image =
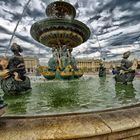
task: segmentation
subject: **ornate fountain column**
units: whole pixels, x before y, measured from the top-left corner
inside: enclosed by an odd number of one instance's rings
[[[79,70],[77,68],[75,59],[71,54],[73,48],[78,46],[88,40],[88,39],[90,35],[90,31],[88,27],[83,23],[79,21],[74,19],[76,14],[76,11],[74,7],[70,4],[66,2],[62,1],[57,1],[52,3],[51,3],[47,6],[46,11],[47,19],[44,19],[33,24],[30,31],[31,35],[34,39],[47,47],[53,48],[52,49],[53,57],[49,60],[48,64],[48,68],[45,69],[45,70],[41,68],[39,69],[41,73],[45,78],[50,79],[55,79],[53,78],[60,79],[67,79],[78,78],[82,76],[84,74]]]

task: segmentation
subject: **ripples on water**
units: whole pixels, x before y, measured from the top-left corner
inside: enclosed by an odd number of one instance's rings
[[[100,110],[117,107],[123,106],[136,103],[140,100],[140,93],[139,80],[135,80],[133,83],[128,85],[117,84],[116,85],[114,79],[112,77],[102,78],[100,78],[95,76],[93,77],[82,77],[82,78],[78,80],[64,81],[46,81],[38,83],[39,82],[33,82],[32,85],[32,92],[28,94],[15,96],[6,96],[4,95],[5,102],[9,104],[7,110],[6,115],[29,115],[50,114],[54,114],[70,112],[80,112]]]

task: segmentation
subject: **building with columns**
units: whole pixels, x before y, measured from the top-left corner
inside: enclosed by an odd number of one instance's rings
[[[76,59],[77,65],[78,68],[81,69],[86,73],[92,72],[93,73],[98,73],[99,71],[100,64],[102,61],[103,60],[99,59],[87,59],[83,58],[81,59]],[[120,63],[120,61],[108,61],[110,62],[106,61],[103,61],[104,62],[103,63],[106,68],[106,72],[109,73],[112,71],[112,68],[118,66]]]
[[[91,59],[87,59],[83,58],[85,59],[76,59],[77,65],[78,68],[81,69],[85,72],[98,72],[99,68],[99,63],[102,61],[98,59],[97,60]]]
[[[24,56],[24,61],[27,74],[32,75],[37,75],[37,73],[36,69],[39,64],[39,60],[38,57],[33,56],[35,57],[27,56],[25,58]]]

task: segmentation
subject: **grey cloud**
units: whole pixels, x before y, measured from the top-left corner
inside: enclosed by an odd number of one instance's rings
[[[84,44],[88,46],[86,50],[85,47],[81,53],[87,55],[98,52],[101,52],[106,58],[111,59],[116,57],[120,57],[121,58],[122,53],[118,54],[113,54],[108,50],[110,49],[121,48],[122,46],[128,48],[124,45],[132,45],[138,40],[140,40],[139,29],[137,30],[139,31],[130,31],[129,35],[125,31],[125,27],[133,28],[136,24],[136,27],[140,22],[140,12],[139,8],[134,6],[139,2],[140,2],[139,0],[111,0],[107,1],[101,0],[76,0],[78,1],[73,4],[79,13],[76,18],[78,18],[81,22],[84,19],[78,16],[86,16],[87,20],[85,21],[84,21],[90,28],[92,33],[90,37],[91,40],[87,41],[88,42]],[[1,0],[5,4],[5,8],[3,13],[0,13],[0,17],[4,19],[6,21],[8,20],[16,24],[17,20],[20,18],[23,7],[27,1],[27,0],[23,2],[22,0]],[[32,50],[33,49],[24,47],[24,52],[28,55],[37,55],[40,57],[45,57],[50,55],[51,51],[51,49],[42,45],[34,40],[32,38],[27,32],[27,34],[16,31],[15,36],[15,38],[17,38],[24,42],[28,43],[32,45],[35,45],[36,49]],[[40,9],[36,6],[35,8],[31,8],[33,3],[31,2],[28,6],[22,19],[20,23],[20,27],[21,29],[21,25],[24,29],[26,25],[24,25],[26,17],[28,17],[30,21],[27,21],[30,26],[32,25],[31,20],[35,22],[34,20],[36,20],[46,18],[45,11],[45,3],[47,4],[54,0],[39,0],[37,1],[42,3],[41,4],[42,9]],[[5,37],[6,38],[0,38],[0,47],[4,49],[8,47],[7,44],[8,46],[9,39]],[[12,33],[9,28],[5,28],[5,26],[0,25],[0,33],[3,33],[7,35],[12,35]],[[116,18],[116,17],[118,13],[114,13],[116,8],[119,8],[121,14],[121,12],[127,13],[125,14],[118,18]],[[99,41],[101,44],[101,48],[95,46],[95,42],[97,45],[97,41],[95,35],[99,36]],[[22,10],[14,12],[15,11],[10,9],[12,8],[16,8],[17,7]],[[135,50],[133,54],[138,54],[139,50]],[[38,53],[37,49],[38,51],[39,47],[43,51],[39,53]],[[124,30],[119,32],[116,31],[120,28]],[[4,13],[8,15],[5,17]],[[70,3],[74,1],[70,0]],[[1,53],[3,53],[2,49],[1,51],[0,49]],[[93,39],[95,41],[90,41]],[[127,28],[126,28],[127,31],[129,29]],[[108,35],[108,34],[112,34],[113,35]]]
[[[122,45],[127,45],[132,44],[136,41],[134,40],[137,40],[140,36],[139,32],[135,33],[131,33],[127,34],[129,33],[121,35],[118,37],[117,37],[110,39],[110,43],[109,44],[113,46]]]
[[[123,27],[131,25],[135,25],[139,23],[140,21],[140,13],[138,14],[136,16],[136,14],[122,17],[122,18],[119,19],[125,21],[123,22],[118,26]]]
[[[44,9],[41,11],[36,9],[32,10],[29,8],[27,8],[25,15],[25,16],[29,16],[34,18],[37,17],[44,17],[45,15],[45,9]],[[44,11],[43,12],[43,10],[44,10]]]
[[[7,29],[3,28],[5,27],[0,26],[0,32],[3,33],[7,34],[11,34],[11,32]]]
[[[6,14],[11,14],[12,15],[12,19],[10,19],[9,21],[16,21],[19,20],[21,16],[21,13],[13,13],[13,12],[6,10],[5,9],[3,10]],[[8,20],[8,19],[7,20]]]

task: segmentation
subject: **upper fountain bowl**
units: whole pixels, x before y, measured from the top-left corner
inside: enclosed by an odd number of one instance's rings
[[[74,7],[70,4],[66,2],[61,1],[57,1],[52,3],[51,3],[47,6],[46,11],[46,15],[50,18],[55,18],[62,19],[60,18],[67,19],[74,19],[76,14],[76,11]]]
[[[39,21],[33,24],[30,31],[33,38],[37,41],[43,44],[48,47],[54,48],[58,48],[64,46],[65,46],[68,48],[72,48],[76,47],[86,41],[87,41],[90,35],[90,31],[88,27],[84,24],[81,22],[77,20],[71,20],[49,19],[45,19],[40,21]]]
[[[78,46],[86,41],[87,41],[90,36],[90,29],[83,23],[79,21],[74,19],[74,18],[76,14],[75,8],[70,4],[66,2],[62,1],[57,1],[48,5],[46,9],[46,13],[48,17],[48,19],[45,19],[37,22],[32,25],[30,32],[32,37],[37,41],[43,44],[48,47],[55,48],[59,48],[64,46],[67,48],[73,48]]]

